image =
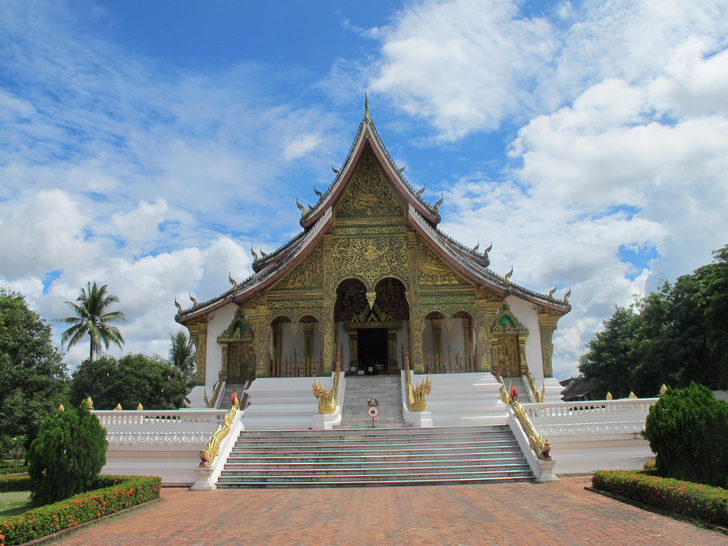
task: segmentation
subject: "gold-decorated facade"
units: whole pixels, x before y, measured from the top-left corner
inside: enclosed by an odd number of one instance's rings
[[[433,205],[422,199],[422,191],[414,191],[386,151],[369,116],[364,117],[349,155],[328,189],[309,210],[300,204],[302,233],[278,250],[261,256],[254,252],[253,275],[239,284],[230,277],[232,289],[218,297],[177,313],[177,320],[188,328],[197,349],[197,384],[212,385],[219,377],[230,383],[243,383],[257,377],[313,376],[330,375],[337,363],[348,374],[390,373],[402,369],[406,357],[416,373],[443,373],[500,371],[503,376],[523,375],[528,367],[537,378],[552,376],[552,338],[559,317],[571,310],[567,302],[527,290],[510,282],[510,274],[503,278],[489,270],[488,248],[484,253],[465,247],[437,229],[442,198]]]

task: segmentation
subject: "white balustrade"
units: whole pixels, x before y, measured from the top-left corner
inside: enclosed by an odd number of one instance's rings
[[[524,404],[523,406],[527,414],[534,424],[541,428],[550,425],[555,425],[581,427],[588,425],[606,426],[611,423],[640,423],[640,427],[637,431],[642,430],[651,406],[657,402],[657,397],[647,399],[631,399],[552,403],[530,404]]]

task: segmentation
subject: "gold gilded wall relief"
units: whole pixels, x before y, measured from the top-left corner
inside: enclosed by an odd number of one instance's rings
[[[274,295],[278,292],[286,291],[315,290],[320,291],[323,287],[323,255],[321,246],[319,243],[294,269],[287,274],[273,287],[269,290],[269,294]]]
[[[335,238],[332,253],[333,287],[337,286],[342,280],[352,277],[362,279],[369,290],[373,290],[378,281],[386,277],[393,277],[397,278],[407,285],[408,281],[407,241],[406,235],[385,237],[347,237]]]
[[[404,217],[404,208],[392,190],[379,165],[372,151],[368,148],[361,156],[355,172],[346,189],[335,209],[335,215],[337,219],[367,219],[375,217]]]
[[[418,283],[422,286],[450,286],[454,285],[469,286],[473,285],[458,274],[437,255],[424,241],[420,240],[418,247]]]

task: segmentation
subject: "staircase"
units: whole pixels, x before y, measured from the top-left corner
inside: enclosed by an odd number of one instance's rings
[[[379,416],[374,419],[374,427],[406,427],[402,412],[401,378],[398,374],[390,376],[352,376],[346,378],[346,387],[340,427],[343,429],[372,427],[372,419],[367,415],[368,399],[378,399]]]
[[[217,484],[219,488],[256,488],[376,486],[413,485],[444,485],[466,483],[491,483],[521,481],[533,481],[534,477],[510,429],[505,425],[461,427],[346,429],[323,431],[302,430],[284,431],[243,431],[227,461]]]
[[[518,394],[518,398],[519,402],[524,403],[534,402],[535,401],[530,399],[529,392],[524,382],[523,376],[516,376],[514,377],[504,377],[503,381],[507,390],[508,390],[510,385],[517,390]]]

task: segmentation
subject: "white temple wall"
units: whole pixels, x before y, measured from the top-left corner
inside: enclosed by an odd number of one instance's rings
[[[518,320],[522,324],[528,329],[529,333],[526,339],[526,357],[530,372],[539,386],[544,377],[543,364],[537,306],[529,302],[513,296],[508,296],[506,300],[513,314]]]
[[[282,350],[281,352],[283,359],[292,358],[295,352],[296,356],[302,358],[304,353],[304,342],[303,323],[298,324],[298,330],[295,336],[293,335],[292,328],[292,323],[288,322],[282,324],[281,332],[282,336],[281,342]]]
[[[206,368],[205,381],[206,385],[212,387],[218,379],[219,373],[222,369],[222,351],[217,339],[229,326],[233,319],[237,308],[235,304],[230,303],[218,309],[207,315],[206,359]]]

